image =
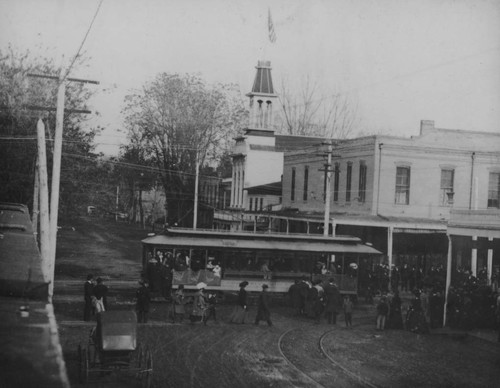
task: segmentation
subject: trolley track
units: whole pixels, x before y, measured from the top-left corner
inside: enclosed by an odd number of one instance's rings
[[[377,386],[367,380],[354,373],[333,359],[326,351],[324,345],[324,339],[336,330],[329,330],[320,332],[319,337],[317,332],[314,328],[320,328],[316,325],[305,325],[300,327],[290,329],[282,333],[278,341],[278,349],[281,355],[291,367],[307,381],[311,383],[316,387],[330,387],[333,385],[336,387],[366,387],[373,388]],[[313,337],[315,345],[313,350],[317,352],[316,358],[308,363],[314,366],[309,365],[303,365],[303,358],[308,354],[301,353],[302,358],[298,358],[298,362],[294,361],[292,354],[286,355],[290,353],[285,344],[288,336],[294,341],[293,349],[305,349],[307,351]],[[291,334],[298,331],[301,335],[296,338]],[[314,331],[311,336],[310,331]]]

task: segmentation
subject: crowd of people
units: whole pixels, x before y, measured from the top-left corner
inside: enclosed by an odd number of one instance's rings
[[[408,265],[390,267],[385,264],[380,264],[371,269],[365,269],[360,275],[360,291],[364,295],[366,303],[374,303],[374,296],[385,296],[386,301],[391,308],[389,301],[400,292],[411,293],[412,299],[403,309],[407,311],[404,321],[409,330],[422,333],[428,332],[429,328],[438,328],[443,326],[446,307],[446,326],[453,329],[470,330],[478,328],[497,328],[500,324],[500,307],[497,307],[498,291],[498,274],[494,273],[489,283],[486,268],[480,269],[475,277],[468,268],[459,268],[452,272],[451,285],[448,291],[448,300],[446,305],[446,272],[442,265],[430,266],[426,272],[421,268]]]
[[[443,268],[439,266],[430,268],[426,273],[404,265],[401,269],[395,267],[389,278],[387,265],[380,265],[367,272],[368,283],[364,289],[366,303],[376,305],[376,330],[395,329],[405,329],[417,333],[428,333],[430,329],[443,327],[445,307],[446,309],[446,325],[453,329],[470,330],[476,328],[496,328],[500,331],[500,293],[494,284],[489,286],[482,276],[475,277],[466,269],[458,269],[449,288],[448,299],[446,306]],[[322,317],[329,324],[336,324],[338,315],[343,313],[346,327],[352,327],[353,306],[357,301],[356,295],[342,295],[332,276],[327,282],[320,279],[312,282],[304,278],[295,280],[288,290],[289,304],[293,310],[295,316],[307,317],[320,324]],[[188,320],[206,324],[209,319],[217,320],[216,310],[217,298],[215,293],[206,292],[207,285],[201,282],[196,285],[197,290],[194,296],[187,297],[183,285],[171,290],[171,280],[167,287],[156,288],[169,301],[171,322],[182,322],[186,315],[186,304],[192,304]],[[107,300],[108,288],[99,276],[96,280],[90,273],[84,285],[84,320],[88,322],[95,313],[107,310]],[[140,286],[136,291],[136,309],[139,322],[147,322],[151,298],[151,291],[156,290],[149,281],[150,277],[145,276],[139,281]],[[248,295],[245,288],[250,283],[243,281],[239,286],[237,305],[229,318],[230,323],[245,323],[248,319]],[[262,320],[272,325],[269,304],[268,285],[264,284],[258,300],[258,307],[255,325]],[[399,292],[411,292],[411,299],[405,298],[407,302],[404,304]],[[168,268],[169,260],[164,260],[159,264]]]

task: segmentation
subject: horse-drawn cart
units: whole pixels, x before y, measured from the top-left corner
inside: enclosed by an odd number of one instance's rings
[[[137,318],[134,311],[108,311],[97,314],[97,326],[91,330],[87,347],[79,345],[78,349],[79,361],[79,372],[80,382],[85,383],[89,380],[90,374],[106,375],[112,372],[126,373],[136,378],[141,387],[150,387],[153,368],[153,361],[151,351],[137,345]]]

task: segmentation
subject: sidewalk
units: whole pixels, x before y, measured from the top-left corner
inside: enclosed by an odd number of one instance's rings
[[[489,329],[476,329],[469,331],[457,329],[452,329],[445,327],[446,328],[431,329],[430,331],[431,335],[444,335],[453,337],[458,339],[461,338],[466,338],[467,336],[471,336],[479,338],[489,342],[497,343],[498,335],[497,331]]]

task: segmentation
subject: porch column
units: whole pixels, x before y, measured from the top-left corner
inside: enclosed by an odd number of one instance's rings
[[[452,240],[450,235],[447,235],[448,239],[447,265],[446,279],[445,296],[445,301],[443,321],[443,328],[446,324],[446,315],[448,299],[449,289],[451,282],[452,259]]]
[[[387,253],[388,257],[389,273],[389,288],[391,284],[392,270],[392,266],[393,246],[393,226],[389,226],[388,228],[387,243]]]
[[[307,229],[306,235],[307,233],[309,236],[310,229],[310,225],[309,221],[306,221]]]
[[[289,234],[289,219],[286,219],[286,234]]]
[[[472,237],[473,245],[471,256],[471,267],[472,275],[477,278],[477,236],[474,236]]]
[[[254,229],[253,227],[254,234],[257,230],[257,216],[254,216]]]
[[[489,285],[491,285],[491,281],[493,266],[493,252],[492,245],[493,239],[494,238],[490,237],[488,239],[489,245],[487,253],[487,278],[488,276],[487,283]]]

